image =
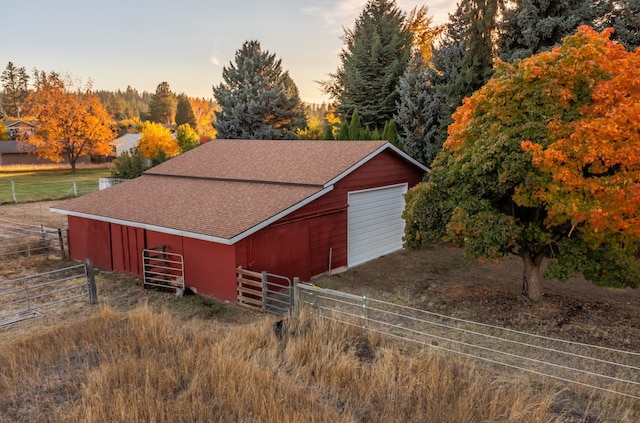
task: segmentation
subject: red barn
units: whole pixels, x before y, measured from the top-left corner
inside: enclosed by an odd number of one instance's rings
[[[51,210],[68,215],[70,256],[79,260],[89,257],[98,268],[142,276],[142,249],[163,245],[169,251],[184,256],[184,283],[199,293],[234,302],[236,297],[236,266],[307,280],[326,271],[352,267],[402,248],[404,193],[421,180],[428,169],[389,143],[374,141],[275,141],[214,140],[149,170],[143,176],[95,193],[61,203]]]

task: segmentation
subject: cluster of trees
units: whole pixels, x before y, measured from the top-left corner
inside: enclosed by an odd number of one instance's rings
[[[83,85],[70,75],[34,70],[31,77],[24,67],[17,67],[10,61],[0,76],[2,84],[2,114],[4,118],[17,118],[37,121],[37,132],[24,141],[32,145],[37,155],[54,161],[68,160],[74,173],[78,158],[85,155],[108,156],[111,152],[110,142],[119,134],[130,132],[141,132],[143,142],[140,149],[132,154],[158,162],[199,145],[200,141],[216,137],[213,123],[215,107],[214,103],[205,99],[191,98],[183,94],[175,95],[167,82],[160,83],[154,94],[140,93],[130,87],[124,92],[93,91],[90,83]],[[0,123],[0,139],[8,139],[6,127]],[[175,125],[177,129],[174,137],[170,129]],[[131,159],[125,155],[123,161]]]

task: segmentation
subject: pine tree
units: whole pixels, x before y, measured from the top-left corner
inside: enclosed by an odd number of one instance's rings
[[[196,118],[189,99],[185,94],[180,94],[177,98],[177,105],[175,117],[175,123],[179,126],[184,124],[188,124],[192,128],[196,128],[197,125]]]
[[[640,0],[612,0],[613,6],[605,26],[613,27],[615,31],[612,37],[612,39],[623,44],[628,51],[633,51],[640,46]]]
[[[334,100],[338,114],[344,121],[357,109],[363,124],[375,128],[381,128],[393,115],[398,97],[396,86],[407,65],[410,56],[412,37],[404,16],[393,0],[368,0],[353,29],[346,29],[343,39],[346,44],[340,55],[341,65],[335,73],[330,75],[330,81],[324,83],[324,89]]]
[[[24,67],[16,67],[12,62],[8,62],[6,69],[2,73],[0,77],[0,81],[2,81],[2,87],[4,91],[2,98],[2,108],[3,114],[7,117],[15,117],[20,118],[28,93],[28,85],[29,77]]]
[[[333,130],[333,126],[331,125],[327,125],[324,127],[323,138],[321,139],[326,140],[334,140]]]
[[[485,84],[493,74],[493,33],[495,29],[498,10],[501,0],[463,0],[468,11],[468,24],[465,36],[465,51],[460,64],[460,69],[454,82],[446,87],[446,94],[455,104],[460,105],[463,98],[467,97]]]
[[[343,120],[336,135],[335,139],[338,140],[348,140],[350,139],[349,134],[349,124],[347,120]]]
[[[169,85],[166,81],[161,83],[157,86],[155,94],[154,93],[151,97],[149,105],[149,121],[168,125],[173,123],[175,118],[177,101],[175,95],[171,90]]]
[[[461,102],[459,95],[451,95],[449,88],[459,75],[466,46],[466,40],[470,19],[470,1],[462,1],[459,5],[455,13],[450,15],[444,31],[438,40],[438,46],[433,52],[431,63],[426,63],[418,56],[413,57],[405,73],[399,82],[398,90],[400,98],[397,112],[394,118],[398,126],[398,137],[404,148],[412,157],[426,165],[430,165],[442,146],[447,137],[447,128],[451,121],[451,115]]]
[[[441,124],[446,118],[445,98],[437,90],[434,79],[439,76],[432,68],[423,63],[421,56],[413,57],[413,59],[399,83],[400,100],[398,106],[398,111],[395,117],[399,130],[398,138],[406,152],[414,158],[424,164],[429,166],[442,147],[444,139],[441,129]]]
[[[560,0],[556,1],[540,0],[517,0],[507,3],[509,7],[504,10],[502,20],[500,24],[500,36],[498,44],[500,58],[505,61],[511,62],[518,59],[523,59],[540,52],[549,50],[556,45],[560,44],[565,36],[573,34],[580,25],[593,25],[607,14],[611,6],[611,1],[575,0]],[[637,23],[637,14],[635,19]]]
[[[350,120],[349,127],[348,139],[352,140],[356,140],[360,139],[360,135],[362,128],[361,121],[357,109],[354,109]]]
[[[281,61],[267,51],[262,51],[258,40],[245,41],[235,55],[235,62],[223,69],[223,82],[212,90],[219,107],[216,116],[215,128],[218,132],[217,137],[231,139],[296,139],[296,130],[306,127],[306,119],[296,86],[287,71],[283,71]]]

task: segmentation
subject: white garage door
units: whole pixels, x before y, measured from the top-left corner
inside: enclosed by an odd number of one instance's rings
[[[351,192],[348,195],[348,266],[351,267],[379,257],[402,248],[402,239],[404,231],[404,221],[402,217],[404,206],[404,195],[407,191],[407,184],[403,184],[375,189]]]

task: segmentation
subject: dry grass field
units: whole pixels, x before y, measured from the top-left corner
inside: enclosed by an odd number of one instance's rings
[[[96,275],[100,305],[91,307],[83,300],[44,310],[44,316],[0,328],[0,421],[5,422],[241,422],[540,422],[640,422],[640,401],[599,393],[583,387],[556,383],[542,377],[492,369],[484,364],[431,349],[418,348],[354,328],[317,320],[306,311],[298,321],[285,321],[284,336],[275,336],[272,318],[199,296],[179,297],[142,288],[138,280],[101,271]],[[320,279],[315,283],[460,316],[544,334],[640,351],[639,292],[606,290],[577,279],[567,284],[548,283],[545,302],[531,306],[518,299],[519,262],[508,260],[500,266],[466,264],[456,250],[441,246],[418,252],[400,252],[342,274]],[[49,257],[0,269],[0,279],[67,264]],[[50,219],[46,225],[55,227],[58,216],[47,216],[48,205],[32,204],[33,214],[22,208],[13,215],[22,217],[21,223],[35,223],[25,216]],[[0,212],[6,220],[13,210],[19,206],[0,206]]]

